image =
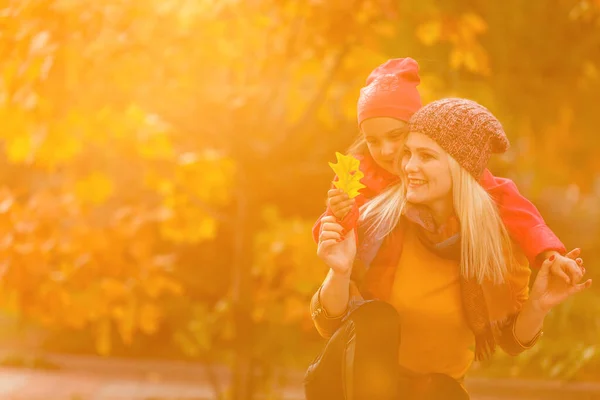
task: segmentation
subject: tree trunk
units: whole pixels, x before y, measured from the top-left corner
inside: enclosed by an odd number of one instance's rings
[[[249,400],[253,398],[252,387],[252,360],[253,326],[251,317],[252,305],[251,277],[252,257],[252,234],[253,226],[251,214],[252,210],[250,196],[252,192],[247,187],[245,178],[240,170],[236,187],[236,194],[237,206],[233,229],[234,233],[234,259],[231,296],[236,336],[235,357],[232,374],[232,400]]]

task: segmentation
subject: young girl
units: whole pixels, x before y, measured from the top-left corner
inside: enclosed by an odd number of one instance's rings
[[[421,99],[417,87],[420,82],[417,62],[409,57],[390,60],[378,67],[369,75],[366,86],[361,89],[358,105],[358,125],[361,132],[360,136],[350,148],[349,153],[360,160],[360,169],[365,174],[361,182],[366,186],[358,197],[351,199],[339,189],[332,188],[328,193],[327,210],[317,221],[313,229],[313,238],[317,241],[321,225],[321,219],[326,216],[334,216],[347,232],[355,227],[359,216],[359,208],[369,200],[398,180],[398,172],[394,170],[394,160],[398,157],[406,135],[406,125],[411,116],[421,108]],[[496,203],[503,221],[511,237],[522,249],[532,266],[538,267],[543,260],[553,255],[558,259],[552,266],[552,273],[561,277],[568,283],[580,280],[583,272],[574,260],[564,256],[565,247],[545,223],[535,206],[520,194],[512,180],[495,177],[486,168],[479,182]]]

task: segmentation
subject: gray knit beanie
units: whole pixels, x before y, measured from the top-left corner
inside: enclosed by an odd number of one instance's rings
[[[464,168],[472,174],[476,179],[480,179],[487,165],[492,153],[504,153],[509,147],[509,142],[501,124],[491,112],[479,104],[471,100],[456,98],[446,98],[428,104],[415,113],[409,121],[408,127],[410,132],[417,132],[425,134],[434,140]]]

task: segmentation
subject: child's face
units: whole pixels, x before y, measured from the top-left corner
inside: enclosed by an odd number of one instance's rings
[[[404,144],[401,166],[407,182],[407,192],[406,197],[409,202],[427,205],[438,212],[452,205],[452,178],[447,153],[434,141],[424,134],[410,132]]]
[[[406,122],[392,118],[386,117],[369,118],[361,123],[361,130],[365,138],[370,154],[378,165],[388,171],[397,175],[400,173],[396,167],[397,163],[396,161],[401,152],[404,139],[406,136]]]

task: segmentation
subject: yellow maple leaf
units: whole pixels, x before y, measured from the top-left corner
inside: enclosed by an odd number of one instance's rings
[[[366,186],[359,182],[365,176],[359,169],[360,164],[359,160],[350,155],[344,155],[338,152],[336,152],[337,163],[329,163],[330,166],[336,174],[339,180],[334,182],[334,186],[339,189],[342,189],[351,199],[359,195],[359,190],[366,187]]]

